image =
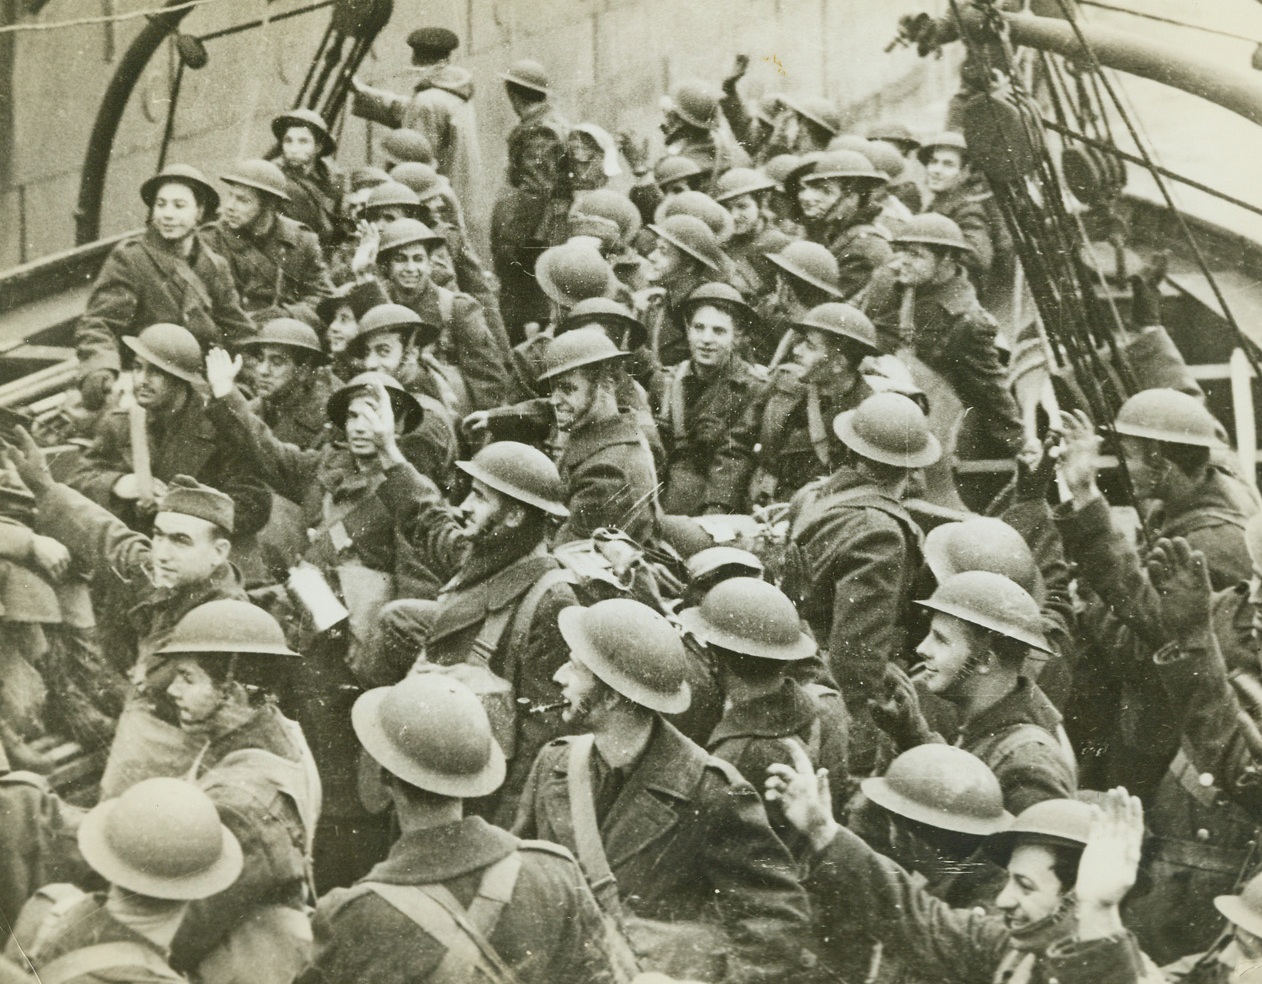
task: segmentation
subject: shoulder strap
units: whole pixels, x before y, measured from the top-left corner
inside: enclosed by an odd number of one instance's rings
[[[137,942],[121,941],[88,946],[68,953],[39,968],[36,979],[43,984],[61,984],[99,972],[116,968],[142,968],[158,979],[175,982],[186,979],[175,973],[161,956],[151,948]]]
[[[185,259],[180,256],[171,256],[171,262],[176,274],[192,292],[208,314],[214,310],[214,305],[206,286]],[[140,245],[153,265],[165,276],[166,272],[147,244],[142,241]]]
[[[441,886],[400,885],[377,882],[360,882],[360,886],[378,895],[442,946],[445,952],[435,971],[429,977],[430,984],[465,984],[476,979],[471,972],[476,968],[483,970],[494,984],[518,984],[517,977],[472,922],[448,890]]]
[[[686,404],[684,379],[690,364],[688,359],[676,366],[671,376],[667,406],[667,411],[670,417],[669,421],[673,435],[676,441],[683,441],[686,437],[685,419],[686,415]]]
[[[478,890],[467,911],[470,920],[483,936],[489,939],[496,927],[504,909],[511,900],[522,866],[522,857],[517,850],[485,869]]]
[[[1217,525],[1229,525],[1244,529],[1247,525],[1247,519],[1240,514],[1229,510],[1213,508],[1206,508],[1187,513],[1168,524],[1161,532],[1162,536],[1183,535]]]
[[[450,323],[454,314],[454,306],[455,294],[450,290],[439,285],[435,285],[440,315],[441,318],[444,323],[444,327]]]
[[[816,455],[820,462],[826,467],[831,467],[831,456],[829,444],[829,429],[824,423],[818,390],[814,386],[808,385],[806,393],[806,406],[809,438]]]
[[[509,649],[515,649],[523,642],[530,629],[536,611],[543,597],[553,587],[569,580],[564,568],[558,567],[544,572],[525,593],[517,605],[509,604],[489,613],[472,645],[472,652],[488,665],[499,649],[504,632],[512,621],[513,629],[509,639]]]
[[[621,909],[616,880],[610,868],[600,836],[590,778],[590,765],[595,736],[586,733],[570,740],[567,784],[578,859],[586,875],[593,894],[605,912],[615,916]]]

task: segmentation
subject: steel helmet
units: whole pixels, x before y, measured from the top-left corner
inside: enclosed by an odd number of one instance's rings
[[[902,124],[894,122],[884,122],[876,124],[869,128],[867,135],[868,139],[874,141],[884,141],[901,148],[905,151],[920,146],[919,142],[907,127]]]
[[[501,73],[499,77],[507,83],[547,95],[550,91],[550,81],[547,71],[540,62],[530,59],[523,59],[514,63],[507,72]]]
[[[221,176],[221,180],[226,183],[240,185],[254,189],[281,201],[288,201],[287,180],[280,168],[272,162],[260,159],[250,159],[237,162]]]
[[[691,215],[672,215],[661,222],[649,225],[648,229],[660,238],[673,245],[714,272],[722,274],[727,264],[718,239],[709,227],[701,220]]]
[[[798,155],[792,154],[782,154],[774,156],[764,163],[763,169],[771,180],[775,182],[777,186],[783,187],[790,176],[796,171],[803,159]]]
[[[600,601],[588,608],[574,606],[563,609],[558,616],[559,629],[574,658],[619,694],[648,709],[667,714],[679,713],[687,709],[691,700],[691,691],[685,676],[685,651],[679,634],[662,615],[640,602],[625,598],[615,598]]]
[[[425,245],[428,249],[445,241],[445,237],[418,220],[410,218],[400,218],[388,223],[382,230],[378,252],[379,258],[383,258],[391,251],[419,243]]]
[[[727,576],[761,577],[765,570],[763,562],[755,554],[743,549],[726,546],[712,546],[700,550],[687,559],[687,568],[690,582],[696,582],[727,573]]]
[[[430,164],[410,161],[406,161],[395,166],[390,173],[391,180],[405,186],[413,191],[421,203],[435,194],[450,192],[450,185],[447,179],[436,171]]]
[[[776,181],[759,171],[752,168],[737,167],[724,172],[717,180],[714,199],[721,204],[746,195],[755,195],[776,188]]]
[[[739,291],[727,283],[719,282],[712,282],[703,284],[690,293],[679,309],[686,320],[700,307],[710,305],[729,312],[738,322],[737,327],[748,330],[757,322],[758,316],[753,308],[747,304]]]
[[[863,180],[875,183],[884,183],[887,175],[875,169],[865,154],[852,150],[825,151],[816,159],[812,170],[800,178],[801,183],[806,184],[832,179]]]
[[[916,403],[902,394],[886,392],[869,396],[855,409],[841,413],[834,419],[834,432],[845,445],[861,456],[880,463],[904,469],[922,468],[935,463],[941,456],[941,444],[929,429],[926,416]]]
[[[654,169],[654,183],[660,189],[669,184],[685,179],[701,178],[703,172],[698,162],[691,157],[681,154],[669,154],[658,161]]]
[[[624,193],[605,188],[582,191],[576,198],[573,210],[581,213],[611,220],[618,225],[620,232],[620,242],[625,243],[630,241],[641,228],[642,221],[639,210]]]
[[[883,776],[864,779],[860,785],[863,794],[879,806],[901,817],[939,829],[977,836],[991,835],[1009,828],[1015,818],[1005,809],[1002,788],[993,771],[978,757],[962,748],[940,743],[929,743],[914,747],[900,754],[890,765]]]
[[[552,339],[544,354],[544,369],[538,378],[541,382],[582,367],[626,357],[628,353],[617,348],[603,328],[595,326],[572,330]]]
[[[720,582],[707,592],[698,606],[686,609],[679,616],[682,627],[705,643],[733,652],[753,657],[778,661],[798,661],[810,658],[818,651],[814,638],[801,630],[801,620],[793,603],[780,589],[758,578],[735,577]]]
[[[1114,430],[1121,435],[1177,444],[1215,448],[1224,446],[1221,425],[1202,403],[1186,393],[1167,388],[1146,389],[1129,397],[1121,407],[1114,423]]]
[[[207,602],[190,610],[176,624],[164,646],[156,652],[160,655],[198,654],[240,654],[291,657],[300,656],[288,647],[282,628],[273,616],[261,608],[244,600],[219,599]]]
[[[847,150],[856,151],[867,157],[872,143],[866,138],[852,133],[835,135],[829,142],[826,148],[827,151]]]
[[[327,362],[328,358],[321,345],[315,330],[303,322],[293,318],[276,318],[264,323],[258,334],[241,343],[240,347],[244,349],[258,348],[264,345],[279,346],[303,351],[312,355],[320,362]]]
[[[667,104],[674,113],[691,126],[702,129],[713,129],[719,124],[719,95],[709,82],[699,79],[686,79],[674,86],[667,98]]]
[[[595,324],[605,326],[624,338],[624,345],[618,346],[631,352],[647,343],[647,329],[630,308],[615,300],[605,297],[593,297],[577,302],[568,312],[554,330],[557,336],[575,329]]]
[[[833,135],[839,134],[841,127],[841,115],[834,104],[825,97],[809,94],[781,93],[778,101],[795,113]]]
[[[612,292],[617,282],[612,267],[594,245],[580,241],[566,243],[546,249],[538,258],[535,268],[535,276],[540,288],[548,298],[565,309],[582,300],[606,295]]]
[[[823,151],[814,150],[806,152],[796,158],[791,168],[786,173],[782,183],[786,193],[792,196],[796,196],[805,177],[813,172],[817,163],[825,155]]]
[[[471,798],[489,795],[502,785],[506,772],[505,756],[493,735],[488,715],[477,695],[467,686],[449,675],[437,672],[417,672],[392,686],[372,689],[360,695],[352,707],[352,728],[368,755],[386,771],[413,786],[438,795],[456,798]]]
[[[184,901],[202,899],[220,893],[234,883],[242,870],[243,856],[239,841],[221,820],[214,802],[192,782],[175,778],[149,778],[132,785],[118,797],[101,802],[82,819],[77,836],[80,851],[88,864],[111,884],[150,898]]]
[[[433,163],[435,159],[434,149],[432,144],[425,134],[410,128],[400,128],[387,131],[381,142],[381,149],[391,157],[400,162],[417,162],[427,164]]]
[[[805,240],[795,240],[778,252],[765,254],[768,260],[786,274],[816,289],[839,299],[845,297],[839,287],[840,275],[837,260],[826,246]]]
[[[271,128],[275,138],[278,142],[282,141],[286,131],[293,126],[304,126],[313,132],[321,143],[321,147],[318,152],[319,156],[329,156],[336,152],[337,145],[323,117],[313,110],[301,108],[279,114],[272,121]]]
[[[965,238],[958,224],[946,216],[931,212],[918,215],[906,221],[895,235],[892,242],[896,245],[909,244],[921,244],[938,247],[948,248],[962,252],[972,252],[972,248]]]
[[[712,197],[704,192],[695,190],[689,190],[662,202],[655,211],[655,222],[660,224],[669,217],[675,215],[689,215],[699,219],[707,225],[720,242],[729,238],[734,230],[734,221],[730,213]]]
[[[348,354],[354,358],[363,358],[366,354],[368,342],[373,335],[388,331],[400,333],[405,345],[416,340],[422,347],[441,333],[441,326],[429,324],[414,310],[403,305],[388,303],[375,305],[359,318],[358,331],[347,345]]]
[[[958,150],[963,160],[967,160],[968,149],[966,140],[961,133],[953,131],[946,131],[921,144],[916,154],[921,162],[927,164],[937,148]]]
[[[456,466],[473,478],[502,494],[541,511],[563,518],[570,514],[565,504],[565,488],[555,464],[546,454],[532,446],[513,441],[497,441],[484,446],[470,461],[457,461]]]
[[[378,384],[384,387],[391,404],[396,420],[402,423],[404,432],[411,432],[421,425],[424,415],[423,407],[415,397],[404,389],[401,384],[390,375],[380,372],[365,372],[354,377],[331,395],[326,405],[326,416],[338,428],[344,430],[351,402],[357,397],[371,393],[373,385]]]
[[[163,185],[172,183],[186,186],[193,194],[195,199],[204,209],[207,214],[214,213],[219,208],[220,196],[200,170],[190,165],[182,164],[173,164],[164,167],[162,171],[143,182],[140,188],[140,196],[145,205],[152,209],[157,193]]]
[[[1217,896],[1214,900],[1214,905],[1223,916],[1236,926],[1255,936],[1262,936],[1262,874],[1253,876],[1245,885],[1239,895],[1229,895]]]
[[[866,314],[849,304],[841,302],[830,302],[815,307],[793,323],[796,328],[820,330],[831,335],[848,339],[859,344],[871,355],[879,352],[875,327]]]
[[[1006,865],[1015,847],[1027,843],[1081,847],[1086,845],[1095,809],[1088,803],[1073,799],[1056,798],[1041,801],[1023,810],[1009,828],[988,836],[983,846],[986,853],[999,864]]]
[[[374,166],[362,166],[352,170],[349,177],[350,187],[352,193],[374,188],[391,181],[390,176],[384,169]]]
[[[402,207],[419,208],[421,204],[418,193],[413,189],[392,177],[390,179],[371,188],[364,202],[365,211],[389,207]]]
[[[570,241],[578,239],[593,240],[592,245],[603,251],[614,250],[622,245],[622,230],[616,221],[601,216],[585,214],[571,207],[566,219],[567,232]]]
[[[969,570],[952,575],[941,581],[930,599],[915,602],[918,606],[949,615],[1047,653],[1051,651],[1043,635],[1041,613],[1038,605],[1028,592],[1008,577],[986,570]]]
[[[137,336],[127,336],[122,339],[123,344],[143,359],[165,372],[190,384],[197,385],[204,381],[205,360],[196,338],[184,327],[168,323],[157,323],[146,328]]]
[[[907,166],[907,161],[894,144],[884,141],[878,140],[869,142],[868,147],[865,154],[876,169],[880,171],[891,181],[896,181],[905,173]]]
[[[1017,530],[999,518],[973,516],[961,521],[944,523],[934,528],[927,534],[924,545],[924,555],[931,572],[939,583],[958,573],[975,570],[988,571],[1008,577],[1033,596],[1038,584],[1038,568],[1028,544]]]

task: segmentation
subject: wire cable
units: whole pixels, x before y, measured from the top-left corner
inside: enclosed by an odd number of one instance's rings
[[[120,22],[135,19],[152,17],[190,9],[210,3],[217,0],[185,0],[185,2],[169,6],[130,12],[46,23],[23,23],[0,26],[0,35],[14,33],[55,30],[76,27]]]

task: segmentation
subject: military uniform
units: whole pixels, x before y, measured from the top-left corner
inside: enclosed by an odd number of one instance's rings
[[[666,446],[666,463],[661,503],[666,514],[696,515],[715,505],[731,512],[739,509],[748,471],[730,464],[720,469],[718,452],[727,444],[728,433],[746,408],[759,400],[766,385],[762,373],[735,356],[708,379],[703,379],[688,360],[658,374],[654,396],[658,432]]]
[[[330,244],[338,230],[338,221],[341,211],[343,175],[329,158],[318,158],[308,171],[288,164],[282,156],[272,160],[285,174],[288,199],[283,205],[283,211],[286,216],[313,231],[325,247]]]
[[[763,225],[760,229],[744,234],[735,234],[723,243],[724,251],[735,266],[732,283],[750,303],[755,305],[774,290],[778,268],[767,259],[767,255],[778,253],[792,240],[783,232],[771,225]]]
[[[248,312],[282,309],[292,312],[293,305],[304,305],[313,311],[322,298],[331,294],[333,289],[317,235],[285,215],[273,214],[264,229],[232,230],[221,220],[203,229],[201,233],[204,241],[227,261],[243,307]]]
[[[839,273],[837,286],[846,300],[852,299],[867,287],[874,271],[886,265],[894,256],[888,232],[875,224],[876,210],[869,210],[847,226],[826,218],[821,222],[807,223],[807,238],[828,248],[838,262]]]
[[[613,979],[605,946],[602,917],[574,859],[562,848],[540,841],[524,842],[475,816],[441,826],[405,834],[393,845],[389,857],[371,871],[365,880],[403,886],[440,883],[466,908],[473,899],[486,868],[516,853],[522,864],[512,893],[487,940],[522,984],[609,984]],[[371,981],[375,984],[403,984],[430,979],[445,951],[440,942],[366,885],[336,891],[322,897],[315,915],[316,954],[310,968],[299,977],[298,984],[333,984],[353,980]]]
[[[662,366],[673,366],[688,358],[690,353],[687,341],[687,331],[684,312],[686,300],[695,290],[713,278],[713,272],[706,270],[689,274],[681,280],[670,284],[662,291],[656,292],[650,297],[647,309],[641,314],[649,340],[655,340],[656,348],[655,355]]]
[[[648,443],[631,413],[623,411],[610,419],[584,425],[569,433],[556,464],[567,489],[570,516],[556,533],[553,542],[559,544],[589,537],[596,528],[617,527],[639,543],[648,543],[654,534],[657,502],[657,481],[656,470]]]
[[[111,251],[94,282],[83,313],[75,327],[75,348],[82,364],[102,354],[117,355],[120,337],[130,336],[155,323],[174,323],[189,329],[204,350],[214,344],[230,347],[256,333],[256,328],[242,308],[228,263],[196,234],[187,260],[169,247],[154,230],[147,230],[143,235],[122,242]]]
[[[803,970],[802,949],[807,917],[806,901],[787,850],[770,829],[759,795],[729,764],[709,755],[660,718],[638,762],[613,771],[592,751],[593,783],[601,839],[625,911],[644,919],[720,921],[731,940],[726,981],[782,980]],[[524,793],[515,830],[518,836],[539,837],[576,849],[568,782],[570,739],[559,739],[541,750]]]
[[[342,384],[326,368],[314,368],[309,370],[301,370],[298,378],[277,393],[250,401],[250,410],[270,428],[278,441],[305,449],[320,443],[326,431],[326,406],[331,393]]]

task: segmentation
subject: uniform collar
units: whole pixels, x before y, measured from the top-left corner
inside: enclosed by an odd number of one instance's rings
[[[386,860],[376,865],[363,880],[400,884],[423,884],[446,881],[481,870],[511,854],[518,846],[517,838],[477,816],[467,816],[456,822],[403,834],[392,847]]]
[[[1040,688],[1029,678],[1023,676],[1018,678],[1016,687],[998,701],[972,719],[962,723],[959,736],[965,746],[979,739],[1019,724],[1031,724],[1041,727],[1054,735],[1062,717]]]

